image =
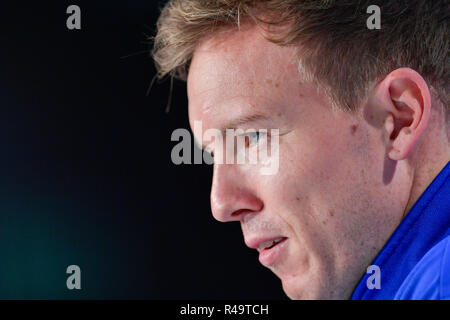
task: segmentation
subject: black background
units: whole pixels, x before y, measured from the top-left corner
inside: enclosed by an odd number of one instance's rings
[[[0,299],[286,299],[279,280],[258,262],[257,253],[245,246],[239,224],[223,224],[215,221],[211,214],[209,201],[212,167],[207,165],[173,165],[169,153],[176,143],[169,140],[175,128],[188,128],[186,89],[184,83],[175,80],[170,113],[165,114],[170,81],[157,83],[147,97],[146,92],[155,72],[146,35],[154,34],[155,22],[163,1],[21,1],[1,5],[0,138]],[[68,30],[66,26],[66,9],[71,3],[81,7],[81,30]],[[81,290],[68,290],[66,286],[66,267],[73,264],[81,267]]]

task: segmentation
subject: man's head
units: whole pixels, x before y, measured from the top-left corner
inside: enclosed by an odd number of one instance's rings
[[[170,2],[164,9],[158,24],[154,55],[161,76],[167,74],[187,76],[190,122],[201,121],[204,129],[225,129],[236,123],[240,129],[279,129],[279,169],[276,175],[261,175],[257,165],[215,164],[211,200],[213,215],[220,221],[239,221],[241,225],[246,244],[260,251],[260,261],[281,279],[286,294],[292,298],[347,298],[368,266],[409,209],[450,156],[446,115],[448,111],[448,24],[445,1],[385,1],[380,5],[382,30],[368,30],[366,26],[366,1],[209,1],[179,0]],[[261,249],[274,244],[273,248]]]

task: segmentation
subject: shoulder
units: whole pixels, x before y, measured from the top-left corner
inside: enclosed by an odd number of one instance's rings
[[[425,300],[431,299],[435,300],[442,299],[450,299],[450,234],[429,250],[412,270],[406,278],[397,292],[394,299],[405,300]]]

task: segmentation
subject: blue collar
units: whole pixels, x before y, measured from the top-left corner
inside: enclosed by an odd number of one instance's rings
[[[450,233],[450,161],[441,171],[420,197],[401,222],[388,241],[371,264],[379,266],[381,273],[381,289],[368,289],[367,284],[367,279],[372,274],[365,274],[356,287],[351,297],[352,300],[357,299],[379,299],[388,300],[393,299],[397,291],[409,273],[424,255],[435,245]]]

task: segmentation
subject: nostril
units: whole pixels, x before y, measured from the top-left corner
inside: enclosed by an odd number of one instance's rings
[[[235,211],[230,215],[234,217],[235,217],[240,215],[244,213],[250,211],[245,209],[244,209],[240,209]]]

